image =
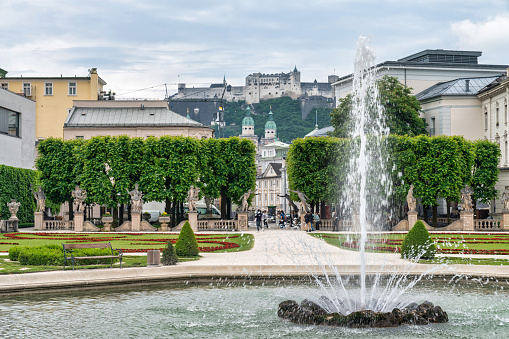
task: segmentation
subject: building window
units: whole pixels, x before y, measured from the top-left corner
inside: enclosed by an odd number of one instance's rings
[[[431,117],[430,120],[430,136],[432,136],[436,135],[436,132],[435,117]]]
[[[509,156],[508,143],[509,142],[505,141],[505,151],[504,149],[505,157],[505,165],[507,166],[509,163],[508,158]]]
[[[498,128],[499,124],[499,106],[497,101],[496,106],[496,125]]]
[[[73,96],[77,95],[77,83],[75,82],[69,82],[68,87],[68,95]]]
[[[507,101],[505,99],[504,101],[504,121],[505,125],[507,125],[508,115],[507,105]]]
[[[20,113],[19,113],[0,107],[0,133],[9,135],[17,137],[20,137]]]
[[[45,83],[45,94],[46,96],[50,96],[53,95],[53,83]]]
[[[488,113],[485,107],[484,115],[485,125],[484,123],[485,127],[485,131],[489,130],[488,129]]]
[[[4,89],[8,90],[8,83],[1,83],[1,88]]]
[[[23,94],[26,96],[31,96],[31,83],[23,83]]]
[[[76,136],[76,139],[84,139],[84,136]]]

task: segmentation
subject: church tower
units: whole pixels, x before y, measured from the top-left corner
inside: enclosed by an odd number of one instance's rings
[[[242,138],[251,139],[254,143],[257,148],[258,148],[258,138],[254,133],[254,120],[251,116],[251,110],[249,104],[246,109],[246,114],[242,121],[242,134],[238,137]]]
[[[268,119],[265,125],[265,139],[274,139],[276,136],[277,129],[276,124],[273,119],[273,114],[270,108],[270,111],[268,115]]]

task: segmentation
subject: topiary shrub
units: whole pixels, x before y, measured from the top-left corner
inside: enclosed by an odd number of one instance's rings
[[[162,257],[161,261],[163,265],[175,265],[179,261],[172,243],[170,240],[168,240],[166,248],[164,249],[162,253]]]
[[[432,240],[429,233],[426,229],[422,221],[418,220],[406,236],[401,246],[401,257],[409,259],[433,259],[435,255],[437,250],[435,245]]]
[[[194,233],[188,221],[186,221],[183,226],[181,230],[177,241],[175,246],[176,254],[181,257],[186,257],[197,256],[199,253],[199,249],[197,241]]]

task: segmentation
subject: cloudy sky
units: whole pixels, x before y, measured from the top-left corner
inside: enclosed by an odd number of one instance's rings
[[[377,53],[377,61],[395,60],[425,49],[454,49],[483,51],[480,63],[509,64],[509,1],[505,0],[320,0],[306,1],[296,0],[216,1],[202,0],[82,0],[78,1],[58,0],[1,0],[0,5],[1,20],[0,41],[0,68],[8,71],[8,76],[87,76],[89,68],[96,67],[101,77],[107,82],[106,89],[112,89],[120,98],[164,98],[165,92],[163,84],[167,84],[169,94],[176,92],[177,83],[184,82],[190,87],[203,87],[222,80],[224,75],[230,85],[243,85],[245,76],[253,72],[272,73],[290,71],[295,65],[300,70],[302,80],[326,82],[329,74],[345,75],[352,72],[356,42],[359,36],[369,36]]]

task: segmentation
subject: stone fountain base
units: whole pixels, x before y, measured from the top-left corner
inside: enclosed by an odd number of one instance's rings
[[[279,303],[278,316],[281,318],[286,319],[294,323],[302,324],[335,326],[357,328],[370,328],[395,327],[406,324],[411,325],[425,325],[431,323],[443,323],[448,322],[448,316],[446,312],[442,310],[440,306],[435,306],[430,302],[424,302],[420,305],[414,304],[402,309],[395,308],[390,312],[384,313],[367,310],[353,312],[346,316],[336,313],[329,314],[322,308],[312,301],[304,300],[300,305],[292,299]]]

